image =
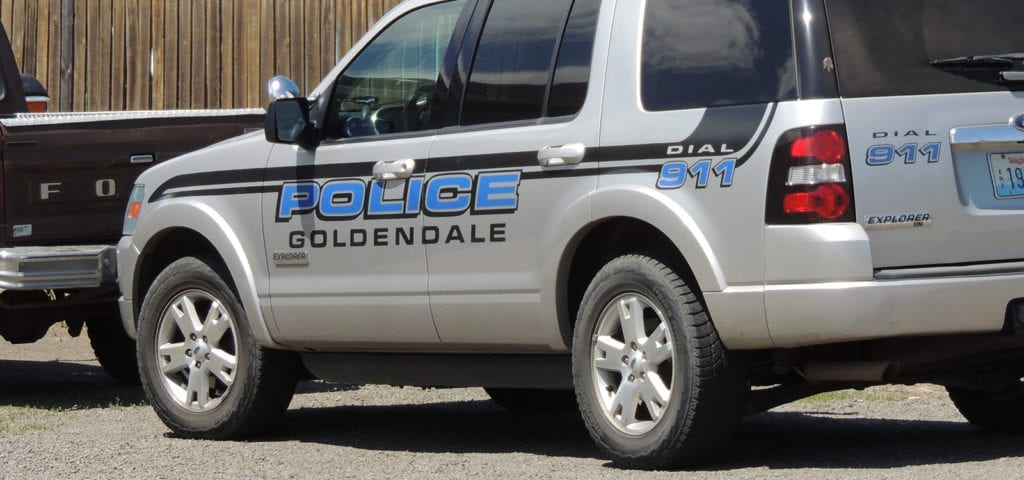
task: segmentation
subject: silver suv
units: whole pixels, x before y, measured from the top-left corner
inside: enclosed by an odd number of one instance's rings
[[[265,130],[148,169],[135,187],[118,253],[124,327],[137,338],[141,375],[157,415],[178,435],[200,438],[235,438],[253,434],[284,413],[300,371],[331,381],[443,387],[482,386],[500,406],[519,412],[578,409],[598,446],[624,466],[657,468],[707,462],[728,443],[741,416],[824,391],[889,383],[933,382],[945,386],[966,418],[982,429],[1024,431],[1024,50],[1024,10],[1007,0],[410,0],[386,15],[309,96],[300,95],[278,78]]]

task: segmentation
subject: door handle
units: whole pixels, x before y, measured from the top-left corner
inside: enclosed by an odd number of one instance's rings
[[[560,146],[546,146],[539,150],[537,155],[538,163],[542,166],[546,167],[570,165],[575,165],[581,162],[585,156],[586,148],[582,143],[573,143]]]
[[[373,179],[379,181],[384,181],[406,179],[412,175],[415,169],[416,163],[414,159],[402,159],[393,161],[381,161],[376,163],[373,168],[372,175]]]

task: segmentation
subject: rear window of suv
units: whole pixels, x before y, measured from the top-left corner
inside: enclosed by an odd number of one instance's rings
[[[789,0],[647,0],[644,18],[642,53],[641,97],[645,110],[656,111],[762,103],[795,98],[797,89]]]
[[[862,97],[953,93],[1024,89],[1024,85],[1009,86],[1000,82],[995,70],[935,68],[928,64],[932,60],[967,56],[1024,52],[1024,5],[1018,0],[826,0],[826,7],[841,95],[845,97]]]

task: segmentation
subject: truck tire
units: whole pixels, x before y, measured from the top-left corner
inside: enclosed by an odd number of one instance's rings
[[[130,385],[140,385],[140,380],[135,341],[126,333],[119,317],[100,317],[86,319],[86,327],[91,346],[97,359],[104,370],[121,384]]]
[[[529,414],[538,413],[565,413],[577,410],[576,398],[574,392],[570,390],[558,390],[515,388],[489,388],[483,388],[493,401],[501,407],[512,412]]]
[[[656,259],[641,255],[627,255],[613,259],[597,272],[585,293],[577,319],[573,345],[573,373],[577,397],[583,419],[596,444],[620,465],[631,468],[658,469],[710,462],[732,438],[743,409],[745,396],[749,389],[738,361],[722,344],[700,300],[674,270]]]
[[[1002,433],[1024,433],[1024,385],[1014,385],[1001,392],[996,393],[971,390],[953,387],[947,387],[950,398],[957,409],[970,423],[983,431]]]
[[[171,264],[159,274],[143,300],[139,320],[138,353],[143,387],[158,416],[176,435],[187,438],[218,439],[243,438],[267,429],[284,414],[296,388],[297,359],[294,354],[265,348],[256,343],[237,295],[215,268],[217,264],[193,257],[184,257]]]

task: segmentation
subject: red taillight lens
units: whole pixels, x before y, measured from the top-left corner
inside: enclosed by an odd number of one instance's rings
[[[830,183],[819,186],[810,192],[796,192],[787,194],[783,201],[783,208],[786,214],[801,214],[814,213],[826,220],[834,220],[843,216],[847,211],[849,204],[849,196],[842,186],[834,183]]]
[[[838,124],[793,129],[782,134],[776,144],[770,169],[767,193],[765,221],[769,225],[807,224],[829,222],[855,222],[854,200],[851,165],[844,126]]]
[[[841,134],[834,130],[829,129],[820,131],[808,137],[800,138],[796,140],[791,144],[790,151],[790,156],[796,158],[808,157],[816,159],[823,163],[838,163],[844,160],[846,155],[846,142],[844,138]]]

